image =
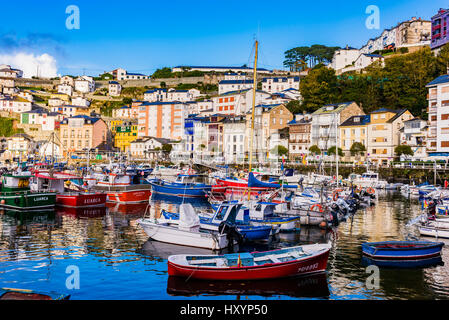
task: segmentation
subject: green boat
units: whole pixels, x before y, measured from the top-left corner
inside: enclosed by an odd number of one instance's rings
[[[30,190],[30,179],[33,176],[28,172],[18,172],[14,173],[8,173],[3,175],[1,180],[0,195],[0,208],[18,211],[27,211],[51,209],[55,208],[56,198],[56,192],[49,191],[43,192]]]

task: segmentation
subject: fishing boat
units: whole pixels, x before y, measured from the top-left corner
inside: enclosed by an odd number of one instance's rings
[[[418,227],[420,235],[425,236],[429,236],[439,238],[445,238],[449,239],[449,228],[444,228],[432,226],[428,224],[424,225],[422,225]]]
[[[29,171],[17,171],[12,173],[3,174],[1,182],[0,195],[0,207],[11,210],[24,210],[28,211],[50,209],[54,208],[56,203],[56,191],[46,191],[38,190],[34,191],[30,189],[30,179],[33,177]]]
[[[101,178],[92,189],[94,190],[107,193],[107,201],[111,202],[126,203],[148,202],[151,195],[151,185],[144,179],[143,175],[134,175],[118,172],[111,172],[113,173],[103,174]]]
[[[253,280],[282,278],[300,275],[312,274],[325,271],[329,254],[330,244],[313,244],[259,252],[247,252],[219,255],[173,255],[168,258],[168,272],[169,276],[187,277],[195,279],[216,280]]]
[[[149,237],[154,240],[174,244],[214,250],[220,250],[234,244],[234,239],[236,238],[238,231],[229,226],[228,228],[222,227],[219,232],[207,230],[200,228],[200,221],[198,215],[186,204],[180,205],[180,207],[178,224],[174,225],[161,220],[153,219],[145,217],[136,221],[139,223]]]
[[[380,180],[379,177],[379,173],[369,171],[364,173],[359,177],[353,180],[353,183],[358,186],[366,188],[373,187],[371,188],[381,189],[385,189],[385,188],[388,184],[388,182],[384,180]]]
[[[298,230],[297,223],[301,218],[298,216],[281,216],[275,213],[275,208],[280,204],[271,202],[263,202],[259,201],[254,203],[250,202],[241,207],[237,216],[237,221],[251,224],[257,226],[268,226],[275,227],[275,229],[279,228],[279,231],[284,231],[286,232]],[[211,206],[217,211],[220,205],[216,204]]]
[[[58,172],[39,172],[34,174],[34,183],[31,184],[31,189],[36,191],[39,190],[51,190],[57,192],[56,199],[56,203],[58,206],[78,208],[98,207],[105,206],[107,195],[105,192],[101,192],[89,191],[78,186],[70,181],[73,180],[80,179],[80,177],[70,174]]]
[[[55,293],[42,293],[27,289],[5,288],[0,288],[0,300],[69,300],[71,295],[67,295]]]
[[[225,221],[230,223],[236,226],[238,231],[242,235],[244,240],[252,241],[255,240],[268,240],[273,233],[277,233],[280,229],[262,225],[257,226],[251,225],[242,221],[241,222],[237,221],[237,215],[242,206],[242,203],[222,203],[214,212],[212,215],[202,212],[198,213],[201,228],[205,230],[218,231],[221,224]],[[161,213],[161,221],[173,224],[178,224],[180,221],[180,216],[179,214],[162,210]],[[188,210],[196,213],[194,207],[189,203],[182,204]]]
[[[368,242],[362,244],[362,251],[364,255],[377,259],[394,260],[412,260],[425,259],[441,255],[442,246],[444,246],[444,242],[415,241],[385,241],[383,242]]]
[[[160,179],[152,179],[148,181],[151,186],[153,193],[158,194],[175,196],[180,197],[206,197],[206,194],[211,191],[212,185],[209,181],[209,177],[205,175],[199,175],[197,174],[191,175],[179,174],[174,182],[169,181]]]

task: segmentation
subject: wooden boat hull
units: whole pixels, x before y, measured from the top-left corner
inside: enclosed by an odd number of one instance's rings
[[[88,207],[105,206],[107,198],[107,194],[98,192],[99,193],[89,193],[67,194],[58,194],[56,197],[56,201],[57,205],[67,207],[84,208]]]
[[[18,192],[16,193],[7,192],[3,193],[0,193],[0,207],[10,210],[21,211],[29,211],[46,209],[50,209],[55,207],[56,201],[56,192],[47,192],[43,193],[35,192]]]
[[[440,254],[444,243],[438,242],[440,243],[424,241],[385,241],[387,242],[371,243],[362,243],[362,251],[364,255],[377,259],[392,260],[410,260],[425,259],[441,255]]]
[[[444,264],[441,256],[437,256],[429,258],[421,259],[407,260],[401,259],[403,260],[396,260],[374,259],[367,256],[362,256],[362,265],[366,266],[375,265],[379,267],[390,268],[405,268],[403,269],[412,268],[423,268],[438,265]]]
[[[268,279],[283,278],[301,275],[311,274],[325,271],[327,264],[329,253],[329,249],[319,254],[304,259],[285,262],[268,264],[257,266],[246,266],[236,267],[214,268],[180,265],[168,260],[168,272],[169,276],[187,277],[196,279],[213,280],[249,280]]]

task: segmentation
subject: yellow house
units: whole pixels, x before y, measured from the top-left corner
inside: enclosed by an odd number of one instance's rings
[[[131,142],[132,142],[138,138],[138,127],[137,122],[130,121],[116,120],[112,120],[110,123],[111,130],[113,134],[114,138],[114,147],[119,148],[122,152],[126,152],[130,151],[130,146]]]
[[[400,143],[400,129],[404,126],[404,122],[414,118],[412,114],[406,109],[398,110],[392,110],[383,108],[370,113],[370,123],[368,124],[367,149],[368,160],[376,164],[381,164],[385,165],[392,161],[396,156],[394,150]]]
[[[341,124],[339,128],[340,130],[340,142],[339,146],[342,150],[344,154],[344,158],[343,161],[356,161],[354,160],[364,161],[366,156],[366,151],[362,154],[356,154],[353,156],[350,151],[352,146],[357,142],[363,144],[366,150],[367,142],[368,126],[370,119],[370,115],[356,115],[349,118]]]

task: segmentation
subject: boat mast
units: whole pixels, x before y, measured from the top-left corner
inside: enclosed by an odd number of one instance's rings
[[[335,113],[335,119],[336,137],[336,171],[337,189],[339,185],[339,163],[338,144],[338,124],[337,113]]]
[[[253,146],[254,129],[255,117],[255,106],[256,100],[257,78],[257,69],[258,47],[258,42],[256,39],[255,44],[255,58],[253,74],[253,91],[252,112],[251,126],[250,147],[249,168],[249,175],[251,172],[252,168]],[[250,186],[248,189],[248,202],[250,199],[251,194],[250,191]]]

